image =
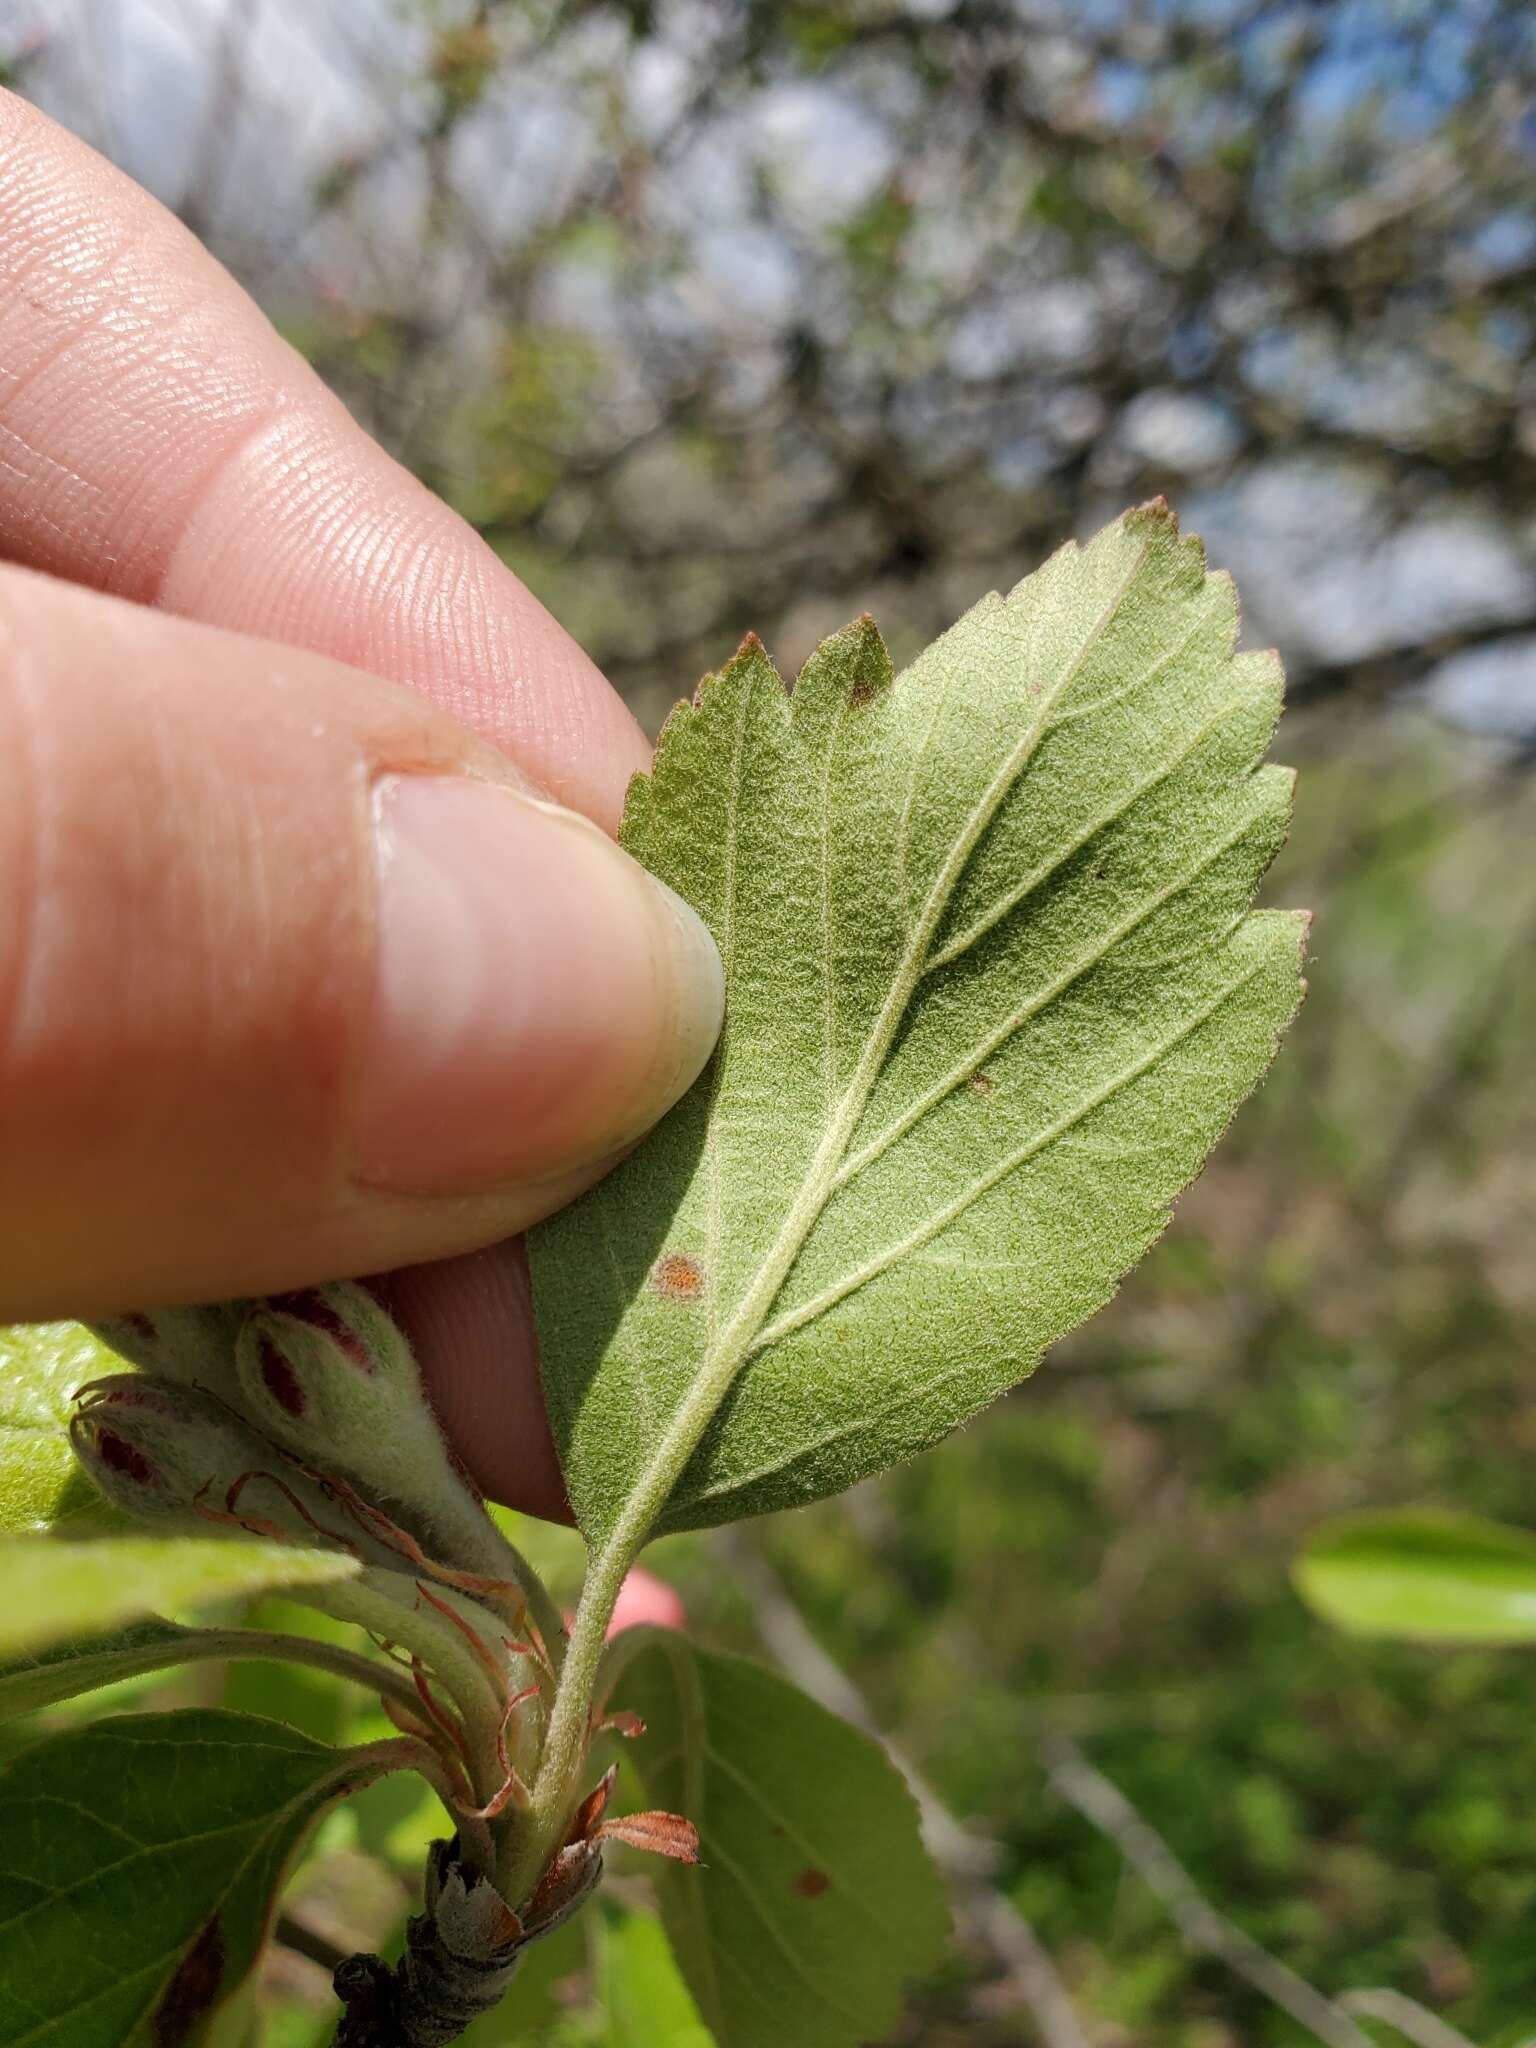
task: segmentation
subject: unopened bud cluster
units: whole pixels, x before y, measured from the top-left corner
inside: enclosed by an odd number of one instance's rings
[[[206,1535],[218,1531],[343,1550],[363,1568],[351,1579],[303,1590],[305,1601],[360,1624],[409,1660],[424,1687],[422,1727],[457,1746],[474,1804],[494,1794],[533,1738],[528,1715],[503,1727],[508,1699],[531,1697],[558,1618],[525,1563],[492,1522],[477,1491],[450,1454],[426,1399],[408,1343],[392,1319],[362,1286],[339,1284],[269,1300],[128,1316],[95,1326],[139,1370],[102,1379],[80,1390],[71,1432],[78,1458],[110,1501],[130,1514]],[[469,1734],[462,1743],[431,1695],[432,1679],[446,1687]],[[478,1726],[487,1763],[479,1774],[462,1753]],[[527,1612],[530,1584],[543,1604],[535,1616]]]
[[[365,1958],[345,1999],[421,2018],[399,2038],[445,2040],[495,2000],[522,1947],[573,1913],[597,1884],[608,1838],[690,1858],[696,1841],[686,1823],[662,1814],[605,1820],[612,1774],[584,1802],[515,1910],[498,1888],[502,1871],[528,1868],[515,1845],[565,1648],[562,1618],[540,1581],[500,1531],[438,1430],[405,1335],[364,1287],[342,1283],[266,1300],[125,1316],[95,1328],[137,1370],[105,1377],[80,1390],[71,1432],[78,1458],[110,1502],[133,1515],[205,1535],[218,1531],[347,1552],[359,1569],[332,1582],[295,1589],[294,1597],[364,1628],[411,1676],[410,1686],[380,1689],[385,1710],[417,1748],[456,1819],[454,1843],[434,1845],[427,1906],[397,1970]],[[622,1714],[592,1726],[625,1728]]]
[[[273,1523],[275,1531],[299,1541],[344,1540],[370,1561],[399,1565],[410,1557],[375,1534],[395,1524],[431,1555],[489,1576],[505,1575],[507,1552],[470,1480],[452,1458],[424,1395],[410,1347],[395,1322],[363,1287],[340,1284],[262,1301],[130,1315],[96,1324],[97,1332],[141,1371],[87,1388],[74,1433],[77,1451],[105,1493],[130,1512],[207,1523],[224,1513]],[[366,1506],[378,1510],[370,1537]]]

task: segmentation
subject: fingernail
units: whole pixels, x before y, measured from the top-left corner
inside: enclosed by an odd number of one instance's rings
[[[715,945],[695,913],[584,818],[515,791],[463,778],[396,776],[380,782],[373,797],[377,888],[376,995],[359,1093],[358,1174],[367,1183],[404,1192],[470,1194],[548,1178],[603,1160],[639,1136],[692,1084],[714,1045],[723,1011],[723,977]]]

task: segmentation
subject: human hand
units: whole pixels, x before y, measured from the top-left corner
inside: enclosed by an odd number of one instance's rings
[[[593,665],[465,524],[374,445],[200,245],[130,181],[23,102],[0,92],[0,557],[0,756],[0,1318],[87,1315],[274,1291],[375,1270],[416,1345],[448,1434],[488,1492],[533,1512],[560,1513],[565,1497],[542,1409],[525,1271],[511,1234],[575,1196],[687,1088],[714,1044],[722,1005],[719,959],[701,924],[609,840],[629,777],[649,759],[642,733]]]

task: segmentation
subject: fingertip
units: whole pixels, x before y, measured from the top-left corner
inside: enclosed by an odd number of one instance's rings
[[[468,777],[391,776],[375,792],[377,972],[358,1101],[358,1173],[366,1185],[411,1194],[464,1194],[513,1184],[543,1183],[596,1166],[635,1140],[691,1085],[712,1050],[723,1012],[723,976],[715,944],[695,914],[586,819],[559,807]]]
[[[431,1402],[449,1442],[487,1497],[552,1522],[568,1523],[573,1519],[543,1399],[528,1269],[521,1239],[476,1252],[394,1272],[370,1282],[410,1337]]]

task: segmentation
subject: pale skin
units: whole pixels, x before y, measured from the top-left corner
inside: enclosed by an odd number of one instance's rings
[[[374,445],[200,244],[132,182],[24,103],[0,92],[0,1215],[0,1321],[86,1315],[276,1291],[347,1275],[378,1274],[414,1340],[446,1430],[487,1492],[536,1513],[562,1515],[565,1495],[544,1416],[524,1267],[514,1234],[588,1186],[693,1080],[720,1025],[719,964],[705,935],[611,844],[629,777],[650,759],[644,735],[586,655],[462,521]]]

